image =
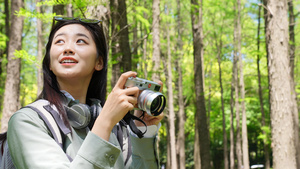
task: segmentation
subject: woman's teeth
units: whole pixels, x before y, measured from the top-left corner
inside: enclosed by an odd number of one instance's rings
[[[76,61],[72,60],[64,60],[60,63],[78,63]]]

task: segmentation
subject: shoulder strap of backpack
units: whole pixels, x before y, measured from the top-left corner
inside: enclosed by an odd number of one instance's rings
[[[48,127],[56,142],[62,147],[62,143],[63,143],[61,134],[57,124],[56,123],[54,119],[51,114],[44,109],[44,106],[49,104],[49,102],[45,100],[37,100],[37,101],[30,104],[24,107],[25,108],[30,108],[36,112],[37,112],[39,116],[40,116],[47,126]]]
[[[39,114],[39,115],[45,123],[49,129],[54,138],[54,139],[60,146],[61,148],[63,145],[63,138],[60,131],[65,135],[71,133],[71,130],[65,126],[65,125],[62,119],[61,119],[55,106],[50,106],[50,103],[46,100],[41,99],[32,103],[27,106],[26,107],[30,108]]]
[[[0,156],[2,157],[4,150],[4,145],[5,141],[7,138],[7,132],[3,132],[5,133],[0,133],[0,150],[1,148]]]
[[[38,113],[38,114],[42,119],[45,123],[52,135],[57,144],[62,148],[63,148],[63,138],[61,132],[66,135],[70,133],[70,129],[65,126],[56,109],[55,106],[50,106],[50,104],[48,101],[44,100],[41,99],[34,102],[23,108],[30,108],[36,112]],[[8,145],[6,140],[6,136],[7,132],[0,134],[0,168],[4,168],[15,169],[14,165],[12,161],[11,156],[9,152]],[[65,154],[71,162],[73,160],[72,159],[69,155]]]
[[[60,117],[58,111],[55,106],[51,106],[49,102],[47,100],[41,99],[40,99],[24,107],[30,108],[36,112],[38,113],[38,114],[42,119],[43,120],[53,136],[58,145],[63,149],[63,138],[61,132],[66,136],[67,134],[71,133],[71,130],[67,127],[66,126],[63,121]],[[72,158],[68,155],[66,154],[69,160],[72,161]]]

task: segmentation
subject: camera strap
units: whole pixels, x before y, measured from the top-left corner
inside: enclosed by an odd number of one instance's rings
[[[145,133],[147,132],[147,127],[146,123],[144,121],[137,117],[133,115],[129,112],[124,116],[123,120],[124,120],[129,126],[133,133],[135,133],[139,138],[143,138]],[[144,124],[146,128],[146,130],[143,132],[137,128],[137,127],[134,122],[134,120],[137,120]]]

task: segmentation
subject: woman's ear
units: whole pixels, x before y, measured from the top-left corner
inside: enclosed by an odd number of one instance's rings
[[[95,66],[95,70],[99,71],[103,69],[103,60],[101,56],[100,55],[97,59]]]

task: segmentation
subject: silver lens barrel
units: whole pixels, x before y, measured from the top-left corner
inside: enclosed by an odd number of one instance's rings
[[[159,92],[155,92],[151,90],[143,90],[141,94],[139,95],[138,100],[138,107],[143,110],[147,112],[149,115],[153,116],[157,116],[162,113],[162,112],[164,109],[166,104],[166,100],[163,94]]]

